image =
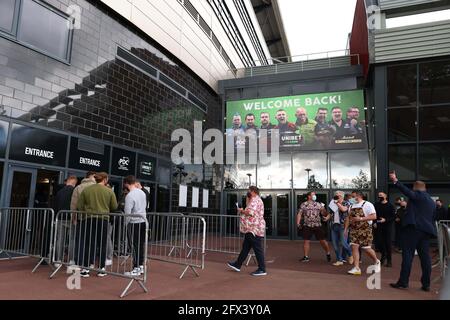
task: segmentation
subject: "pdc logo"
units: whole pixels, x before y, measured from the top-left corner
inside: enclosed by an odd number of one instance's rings
[[[119,169],[122,170],[128,171],[129,170],[128,167],[130,163],[130,159],[127,157],[123,157],[119,159],[118,163]]]

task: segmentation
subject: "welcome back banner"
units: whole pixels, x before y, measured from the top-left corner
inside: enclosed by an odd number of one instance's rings
[[[226,122],[227,134],[237,134],[250,131],[258,133],[261,129],[271,130],[278,129],[280,133],[280,148],[285,149],[318,150],[337,149],[350,149],[365,148],[367,144],[364,103],[364,95],[362,90],[334,92],[293,96],[233,101],[227,101],[227,117]]]

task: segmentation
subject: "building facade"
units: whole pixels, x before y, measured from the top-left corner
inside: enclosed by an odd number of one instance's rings
[[[111,176],[110,183],[120,200],[122,193],[122,178],[130,174],[136,175],[151,194],[151,211],[164,212],[177,211],[218,212],[220,204],[220,167],[186,167],[179,173],[171,161],[171,132],[181,127],[192,131],[194,120],[202,121],[205,128],[215,128],[221,125],[221,106],[217,92],[218,80],[235,76],[236,69],[253,65],[258,61],[265,65],[270,57],[269,49],[250,1],[192,1],[187,0],[149,1],[23,0],[8,0],[0,2],[0,82],[1,130],[0,141],[1,205],[7,207],[33,207],[52,206],[52,200],[58,187],[69,174],[83,177],[88,170],[109,172]],[[178,207],[178,187],[180,183],[208,190],[207,208]]]
[[[392,200],[399,195],[398,190],[389,183],[387,173],[392,170],[396,171],[400,179],[410,185],[418,179],[427,183],[430,194],[434,197],[443,199],[447,206],[450,202],[450,164],[448,124],[450,113],[450,13],[448,1],[402,1],[383,0],[379,1],[358,1],[350,44],[351,52],[365,56],[366,86],[369,106],[374,110],[374,117],[370,120],[374,129],[373,134],[376,164],[376,190],[388,191]],[[371,11],[370,5],[380,8],[375,17]],[[367,19],[373,22],[372,26],[367,23]]]
[[[394,169],[401,180],[410,185],[417,180],[425,181],[433,198],[442,198],[447,206],[450,201],[450,164],[448,124],[450,113],[450,34],[448,14],[442,19],[426,21],[427,15],[449,9],[447,1],[401,1],[395,0],[369,1],[359,0],[356,7],[353,29],[349,37],[348,51],[340,56],[329,57],[325,52],[322,59],[289,61],[283,64],[248,68],[239,72],[240,78],[221,81],[219,88],[221,96],[224,117],[234,117],[226,110],[240,100],[249,105],[249,100],[264,106],[267,98],[274,100],[295,99],[302,95],[317,95],[364,90],[364,111],[360,112],[365,121],[367,145],[346,150],[326,149],[312,151],[299,149],[280,153],[280,165],[276,167],[237,164],[224,166],[224,188],[222,212],[230,214],[234,212],[235,202],[243,202],[248,184],[256,184],[262,191],[269,237],[297,239],[298,235],[294,222],[298,207],[305,198],[305,192],[313,190],[317,192],[319,201],[328,204],[336,190],[350,191],[354,189],[363,190],[370,201],[376,201],[376,192],[383,191],[388,193],[392,202],[400,193],[388,182],[388,172]],[[392,27],[393,19],[407,18],[407,25]],[[258,108],[256,118],[271,109],[267,106]],[[228,129],[231,123],[226,118],[223,129]],[[287,114],[295,121],[295,109]],[[240,115],[244,123],[245,113]],[[327,112],[330,118],[331,105]]]

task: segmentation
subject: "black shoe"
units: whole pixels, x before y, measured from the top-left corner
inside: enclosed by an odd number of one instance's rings
[[[267,275],[267,272],[259,269],[257,270],[251,274],[253,275],[251,276],[263,276]]]
[[[327,262],[331,262],[331,254],[327,254],[326,256]]]
[[[228,262],[227,265],[229,267],[234,270],[234,271],[239,272],[241,271],[239,267],[237,267],[235,263],[231,262]]]
[[[389,285],[393,288],[398,289],[408,289],[408,286],[405,286],[398,283],[392,283]]]
[[[302,262],[309,262],[310,260],[308,256],[305,256],[301,259],[299,260]]]
[[[426,287],[422,286],[421,289],[422,291],[426,292],[430,292],[430,287]]]

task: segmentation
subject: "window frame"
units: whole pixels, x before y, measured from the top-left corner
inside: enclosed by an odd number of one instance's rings
[[[20,22],[22,18],[22,14],[24,1],[31,1],[37,4],[50,11],[54,14],[56,14],[70,22],[72,25],[74,22],[74,18],[68,15],[60,10],[41,0],[16,0],[14,12],[13,25],[12,31],[11,33],[3,29],[0,29],[0,37],[2,37],[48,57],[63,63],[67,65],[70,65],[72,53],[73,37],[74,32],[73,28],[70,28],[68,33],[65,53],[65,57],[63,58],[53,54],[52,53],[21,40],[18,37],[20,29]]]
[[[17,34],[17,23],[20,12],[21,4],[22,0],[15,0],[14,11],[12,23],[12,28],[11,32],[7,30],[0,27],[0,35],[4,35],[7,37],[15,37],[13,36]]]

